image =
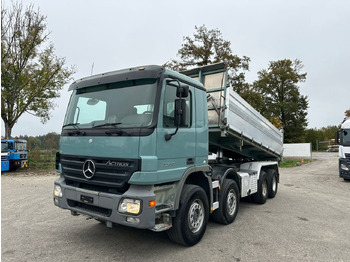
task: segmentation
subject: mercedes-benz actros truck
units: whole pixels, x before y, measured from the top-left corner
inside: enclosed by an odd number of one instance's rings
[[[279,176],[278,163],[281,159],[283,148],[283,132],[277,129],[228,86],[227,68],[225,64],[219,63],[193,69],[179,73],[160,66],[145,66],[126,69],[83,78],[72,83],[69,88],[72,93],[62,129],[59,151],[56,157],[56,169],[61,175],[54,183],[54,205],[70,211],[72,215],[83,215],[94,218],[110,227],[114,224],[157,231],[166,231],[171,240],[189,247],[199,242],[205,233],[209,217],[220,224],[230,224],[235,220],[239,207],[240,198],[249,197],[261,205],[269,198],[275,197],[278,188]]]

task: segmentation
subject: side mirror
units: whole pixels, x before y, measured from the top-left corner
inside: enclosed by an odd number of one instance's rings
[[[335,140],[336,144],[338,144],[339,146],[340,142],[340,131],[339,130],[335,132]]]
[[[182,99],[176,99],[175,102],[175,106],[174,123],[175,127],[184,127],[186,123],[186,100]]]
[[[189,86],[187,85],[181,85],[177,87],[177,89],[176,96],[180,98],[180,97],[184,98],[188,97],[189,90]]]

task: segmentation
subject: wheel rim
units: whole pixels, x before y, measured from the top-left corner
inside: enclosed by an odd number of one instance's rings
[[[262,184],[262,194],[264,197],[267,196],[268,190],[267,183],[266,179],[265,179]]]
[[[188,215],[188,221],[189,227],[192,233],[194,233],[198,232],[201,228],[203,224],[204,218],[204,207],[202,201],[198,199],[197,199],[193,201],[190,207]]]
[[[227,201],[227,211],[230,216],[231,216],[235,213],[236,207],[236,198],[235,191],[232,189],[231,189],[228,194]]]

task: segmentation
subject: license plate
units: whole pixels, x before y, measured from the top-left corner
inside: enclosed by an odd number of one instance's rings
[[[80,200],[85,203],[90,204],[94,203],[93,202],[93,197],[92,197],[81,195]]]

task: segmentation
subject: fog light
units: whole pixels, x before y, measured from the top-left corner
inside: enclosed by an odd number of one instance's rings
[[[127,219],[127,222],[135,224],[137,224],[141,221],[140,220],[139,218],[131,217],[127,217],[126,221]]]
[[[346,165],[342,163],[340,166],[341,169],[347,171],[349,171],[349,169]]]
[[[141,211],[141,202],[140,200],[132,199],[124,199],[120,202],[119,206],[118,211],[122,213],[127,213],[136,215],[140,213]]]
[[[62,197],[63,193],[62,195],[62,190],[60,186],[59,185],[55,185],[54,188],[54,196],[57,197]]]

